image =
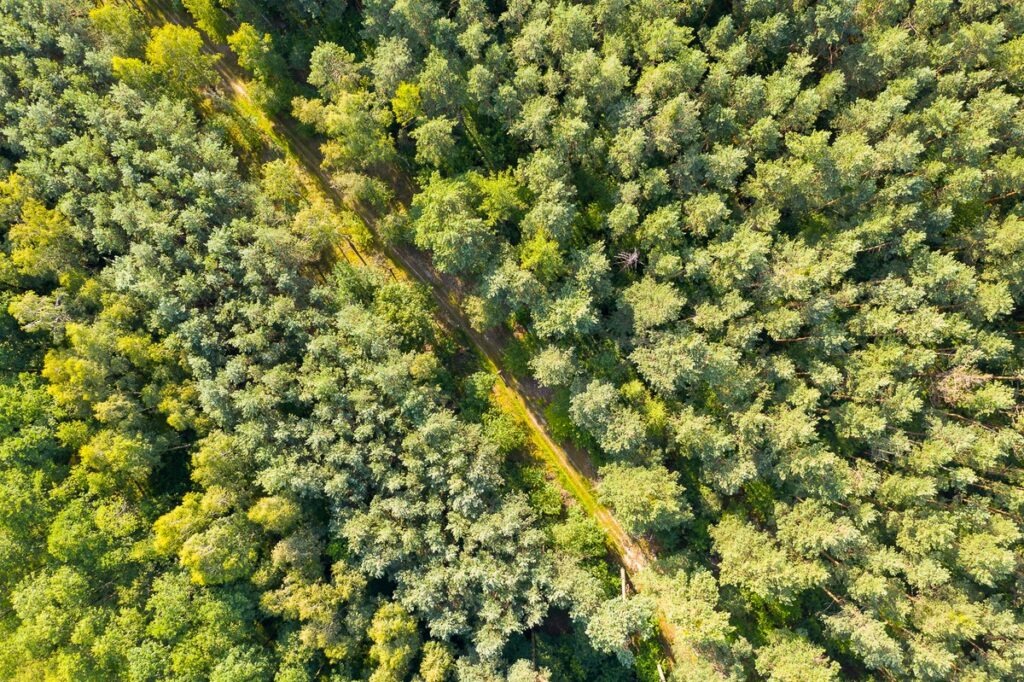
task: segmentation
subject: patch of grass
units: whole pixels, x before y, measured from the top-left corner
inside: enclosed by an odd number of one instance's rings
[[[505,347],[502,359],[502,364],[510,372],[518,376],[531,376],[529,362],[539,349],[539,342],[535,336],[528,334],[518,335],[512,335]]]
[[[661,664],[665,668],[665,658],[655,637],[649,637],[640,642],[636,647],[635,662],[636,679],[641,682],[660,682],[657,665]]]
[[[536,429],[529,427],[527,444],[530,455],[545,464],[550,471],[554,473],[561,487],[571,494],[589,514],[593,514],[599,506],[589,483],[579,472],[563,467],[558,455]],[[525,407],[516,394],[502,382],[498,382],[495,387],[495,402],[505,411],[511,414],[525,423],[529,423]]]
[[[568,389],[561,389],[555,395],[549,404],[545,407],[544,414],[551,436],[557,441],[570,442],[589,453],[596,466],[600,466],[604,461],[599,446],[592,436],[577,427],[569,415],[570,401],[570,394]]]

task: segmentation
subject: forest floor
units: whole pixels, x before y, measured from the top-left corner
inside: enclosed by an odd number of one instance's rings
[[[373,212],[343,196],[324,169],[318,141],[287,114],[268,116],[255,105],[248,90],[249,77],[227,45],[215,44],[201,31],[207,51],[220,56],[215,67],[243,116],[257,116],[260,129],[305,171],[324,194],[339,207],[356,211],[373,237],[375,254],[359,247],[346,235],[340,256],[350,261],[372,262],[396,275],[410,278],[428,286],[437,304],[438,318],[446,327],[463,335],[499,378],[495,390],[499,403],[522,420],[529,429],[534,452],[553,471],[560,486],[579,503],[604,531],[617,560],[625,570],[635,589],[641,573],[656,560],[654,549],[641,538],[631,537],[609,510],[598,502],[594,491],[597,480],[596,468],[590,456],[572,442],[559,442],[552,435],[544,413],[552,395],[531,377],[518,375],[510,370],[505,359],[512,335],[503,327],[481,332],[473,328],[460,306],[462,286],[456,279],[436,271],[428,254],[408,245],[389,244],[380,238]],[[138,6],[154,25],[169,23],[195,27],[191,17],[183,16],[167,0],[137,0]],[[392,168],[387,179],[399,202],[407,209],[415,190],[415,182],[398,168]],[[664,652],[671,661],[674,627],[663,617],[658,618]]]

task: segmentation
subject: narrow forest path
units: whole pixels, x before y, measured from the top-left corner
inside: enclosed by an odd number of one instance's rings
[[[527,425],[537,454],[556,473],[560,486],[592,516],[606,535],[611,549],[636,589],[639,575],[656,560],[655,551],[644,541],[630,536],[608,508],[599,503],[594,491],[598,476],[593,461],[585,451],[571,443],[561,443],[552,436],[544,414],[551,394],[530,377],[521,377],[510,371],[504,359],[508,340],[508,331],[497,329],[482,333],[474,329],[460,307],[460,283],[434,269],[429,255],[410,246],[389,244],[380,238],[373,213],[357,203],[346,199],[337,189],[324,169],[318,143],[287,114],[268,115],[259,111],[276,140],[339,208],[355,211],[369,230],[378,254],[364,253],[346,236],[347,246],[362,263],[372,261],[428,286],[437,305],[437,317],[448,328],[462,333],[498,376],[497,394],[500,402],[519,416]],[[214,43],[188,16],[184,16],[165,0],[135,0],[152,25],[171,23],[196,28],[203,37],[206,51],[220,56],[215,67],[225,86],[251,110],[256,108],[247,86],[248,76],[228,46]],[[407,209],[415,183],[398,169],[393,169],[395,194]],[[673,660],[674,627],[660,614],[658,620],[663,650],[669,660]]]

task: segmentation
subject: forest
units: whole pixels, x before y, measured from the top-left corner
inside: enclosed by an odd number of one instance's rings
[[[1004,0],[0,0],[0,680],[35,682],[673,682],[1006,681],[1024,679],[1024,2]]]

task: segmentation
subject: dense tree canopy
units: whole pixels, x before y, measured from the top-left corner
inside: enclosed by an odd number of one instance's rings
[[[698,0],[481,2],[185,0],[173,3],[0,0],[0,677],[8,679],[496,681],[659,679],[690,680],[1004,680],[1024,678],[1022,327],[1024,304],[1024,5],[1012,0]],[[539,446],[494,387],[499,374],[471,350],[501,348],[501,377],[546,409],[544,427],[594,464],[591,504],[529,457]],[[345,263],[345,248],[370,244],[363,219],[393,253],[429,268],[443,309],[436,311],[429,291],[362,253]],[[626,586],[609,566],[605,532],[613,523],[654,558]],[[474,334],[452,334],[450,306],[459,306]],[[195,26],[157,20],[167,7]],[[663,633],[673,665],[654,643]]]
[[[422,292],[373,268],[329,267],[343,217],[307,186],[286,158],[240,166],[229,145],[231,114],[219,111],[217,82],[196,30],[168,25],[132,45],[115,34],[143,20],[120,5],[107,5],[86,17],[72,1],[3,5],[0,62],[4,91],[0,208],[5,338],[0,386],[0,571],[3,581],[0,676],[6,679],[376,679],[449,679],[456,664],[503,672],[504,647],[568,599],[554,595],[555,580],[594,558],[557,555],[524,488],[511,485],[503,455],[517,440],[492,437],[495,408],[450,390],[466,370],[451,363],[461,349],[441,335]],[[260,48],[244,32],[233,41],[256,66]]]
[[[676,658],[718,663],[676,667],[679,679],[757,676],[780,679],[876,676],[887,679],[1009,679],[1024,676],[1024,632],[1018,595],[1021,551],[1021,399],[1022,213],[1024,118],[1021,83],[1024,12],[1015,2],[592,2],[461,3],[448,13],[423,4],[373,0],[362,11],[362,35],[371,46],[355,70],[366,77],[360,95],[396,113],[391,140],[419,182],[403,238],[430,252],[438,269],[462,279],[466,312],[484,334],[502,325],[527,335],[531,368],[579,441],[603,462],[600,495],[629,531],[652,536],[662,549],[665,600],[693,601],[682,586],[699,579],[703,603],[725,612],[725,632],[709,639],[681,625]],[[491,221],[482,184],[500,180],[516,211]],[[337,173],[375,171],[333,161]],[[673,617],[686,624],[690,605]]]

